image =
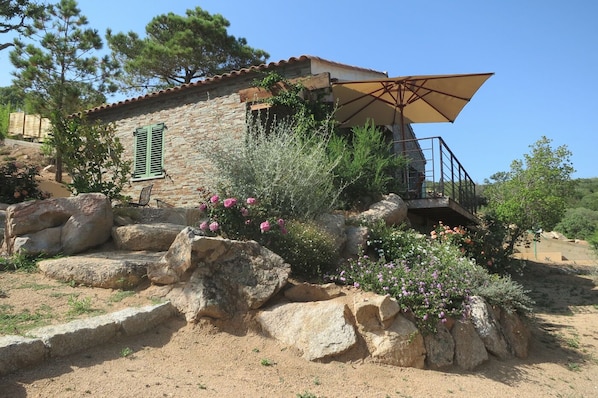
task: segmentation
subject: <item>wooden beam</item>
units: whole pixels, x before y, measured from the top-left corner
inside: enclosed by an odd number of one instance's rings
[[[240,102],[253,102],[263,100],[271,97],[279,91],[285,89],[285,86],[283,82],[279,82],[273,90],[274,93],[269,90],[259,87],[255,87],[239,90]],[[320,74],[311,76],[289,79],[289,82],[295,84],[300,83],[308,90],[314,90],[329,87],[330,85],[330,74],[326,72]]]

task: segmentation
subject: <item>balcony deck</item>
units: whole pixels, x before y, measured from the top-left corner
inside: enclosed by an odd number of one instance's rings
[[[441,137],[427,138],[399,141],[398,146],[404,148],[404,155],[411,159],[408,168],[402,172],[405,189],[402,195],[408,207],[408,215],[412,225],[429,228],[441,221],[446,225],[452,226],[477,224],[479,221],[476,215],[477,209],[477,200],[474,182],[453,153]]]

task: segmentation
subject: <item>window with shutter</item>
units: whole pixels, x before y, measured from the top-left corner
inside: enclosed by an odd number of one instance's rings
[[[163,157],[164,131],[165,127],[164,123],[161,123],[139,128],[135,131],[134,165],[133,180],[137,180],[164,177]]]

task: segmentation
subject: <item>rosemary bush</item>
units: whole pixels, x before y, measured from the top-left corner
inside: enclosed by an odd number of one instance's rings
[[[338,160],[328,158],[326,149],[327,143],[326,134],[313,134],[308,137],[304,134],[295,134],[295,125],[293,119],[289,118],[282,121],[275,120],[267,127],[257,119],[250,120],[248,130],[243,142],[237,139],[225,138],[216,143],[204,145],[201,150],[214,165],[216,169],[211,172],[206,169],[211,181],[217,181],[213,191],[224,192],[229,196],[242,197],[256,197],[264,206],[268,206],[281,217],[309,219],[326,212],[335,207],[340,190],[335,186],[333,172]]]

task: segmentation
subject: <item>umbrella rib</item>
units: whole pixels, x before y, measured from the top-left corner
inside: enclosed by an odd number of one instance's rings
[[[356,110],[349,116],[344,119],[341,124],[346,122],[365,109],[369,106],[376,101],[381,101],[388,104],[393,106],[397,106],[397,103],[393,103],[380,97],[387,93],[393,98],[395,98],[395,102],[397,100],[392,94],[387,85],[383,84],[381,87],[369,93],[365,93],[341,105],[341,106],[345,106],[352,103],[363,99],[367,97],[371,97],[371,100]]]
[[[408,105],[420,100],[426,103],[440,115],[446,119],[447,121],[454,122],[454,118],[449,117],[447,114],[431,103],[424,98],[432,93],[444,95],[448,97],[464,101],[463,108],[470,100],[470,98],[459,96],[442,91],[422,86],[430,79],[426,79],[420,83],[416,83],[416,81],[406,81],[401,85],[411,92],[411,95],[405,104]],[[421,90],[427,91],[422,95],[417,92]],[[406,87],[408,82],[412,87]]]

